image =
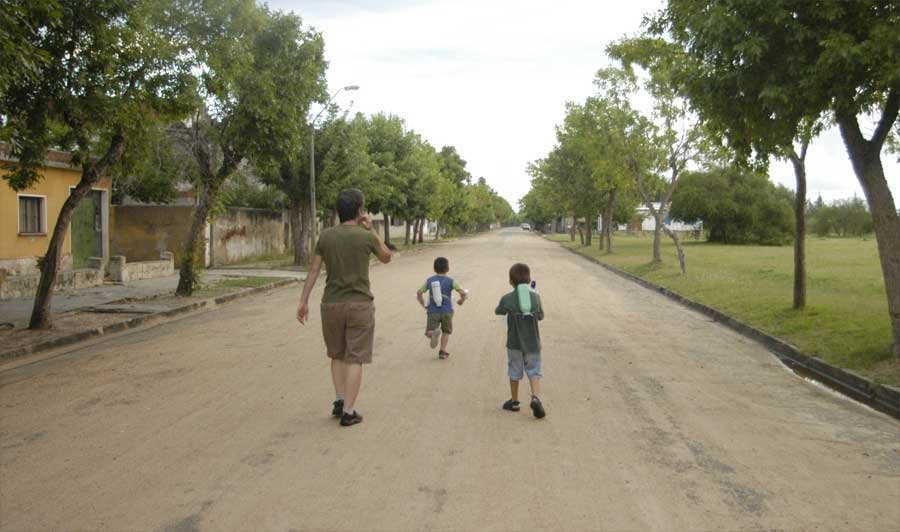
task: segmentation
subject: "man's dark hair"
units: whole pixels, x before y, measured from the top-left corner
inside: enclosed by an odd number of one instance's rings
[[[531,282],[529,266],[523,263],[516,263],[509,269],[509,280],[511,285],[516,286],[520,284],[528,284]]]
[[[444,257],[439,257],[434,260],[433,266],[435,273],[440,274],[446,274],[449,270],[449,260]]]
[[[364,195],[360,190],[353,188],[341,191],[338,195],[336,203],[336,208],[341,223],[356,219],[356,218],[364,204]]]

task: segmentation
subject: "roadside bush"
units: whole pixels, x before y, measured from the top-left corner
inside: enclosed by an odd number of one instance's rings
[[[792,241],[794,236],[793,192],[781,186],[776,186],[764,175],[742,171],[734,168],[722,168],[710,171],[686,173],[680,180],[672,199],[671,217],[690,223],[702,221],[708,240],[728,244],[744,244],[783,245]]]
[[[262,184],[242,170],[234,174],[223,186],[220,196],[222,205],[226,207],[242,207],[273,210],[280,210],[285,208],[285,198],[283,193],[274,187]]]
[[[818,236],[825,237],[830,235],[859,237],[870,233],[874,230],[872,217],[865,202],[860,198],[854,197],[850,199],[837,200],[828,205],[817,206],[810,214],[812,231]]]

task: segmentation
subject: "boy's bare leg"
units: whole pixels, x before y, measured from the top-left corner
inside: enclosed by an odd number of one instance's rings
[[[529,378],[530,388],[531,386],[531,392],[533,396],[540,396],[540,378]]]
[[[344,386],[345,396],[344,409],[345,412],[353,412],[356,400],[361,386],[362,372],[362,364],[343,363],[345,377]]]
[[[445,352],[450,338],[450,334],[448,333],[444,333],[441,338],[440,341],[440,350]]]
[[[518,395],[519,381],[510,379],[510,381],[511,399],[514,401],[518,401]]]
[[[345,386],[346,378],[345,365],[341,360],[335,359],[331,359],[331,373],[336,396],[341,397],[345,397]]]

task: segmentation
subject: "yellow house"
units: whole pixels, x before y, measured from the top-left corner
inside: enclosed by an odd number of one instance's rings
[[[65,152],[51,151],[48,155],[39,181],[27,190],[13,191],[6,181],[0,181],[0,279],[12,277],[38,275],[37,257],[45,255],[60,211],[65,200],[80,180],[81,168],[71,165],[71,155]],[[95,186],[91,194],[80,203],[74,214],[63,245],[62,271],[92,267],[98,268],[97,260],[89,262],[89,258],[100,258],[104,264],[109,258],[109,211],[111,187],[111,180],[103,179]],[[2,168],[13,161],[0,146],[0,177],[8,172]]]

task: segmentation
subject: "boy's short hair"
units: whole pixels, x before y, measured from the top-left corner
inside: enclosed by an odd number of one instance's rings
[[[449,260],[444,257],[439,257],[434,260],[433,267],[435,273],[440,274],[446,274],[449,270]]]
[[[516,263],[509,269],[509,280],[511,285],[516,286],[520,284],[528,284],[531,282],[530,273],[530,269],[528,265],[523,263]]]
[[[337,195],[336,208],[341,223],[356,219],[357,215],[364,204],[364,194],[358,189],[353,188],[343,190]]]

